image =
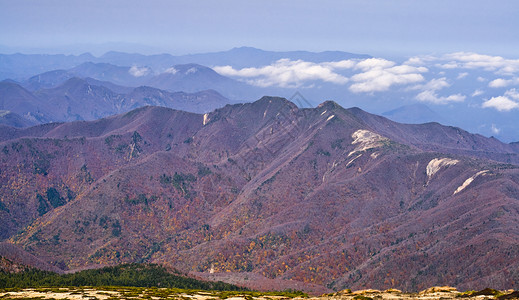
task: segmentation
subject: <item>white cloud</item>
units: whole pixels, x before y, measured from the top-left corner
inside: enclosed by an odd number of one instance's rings
[[[437,67],[445,69],[454,69],[462,67],[456,62],[447,62],[449,63],[440,64],[436,64]]]
[[[167,69],[164,71],[164,73],[175,74],[179,71],[173,67],[171,67]]]
[[[484,55],[476,53],[466,52],[457,52],[439,56],[419,56],[408,59],[405,64],[417,66],[434,66],[441,69],[452,70],[460,70],[457,79],[462,79],[469,75],[469,72],[462,72],[463,69],[470,70],[476,70],[478,69],[504,76],[516,76],[512,81],[502,81],[507,79],[501,79],[491,84],[493,85],[502,87],[515,84],[519,84],[519,79],[516,78],[519,73],[519,59],[510,59],[499,56]],[[478,77],[476,81],[483,82],[488,81],[482,77]]]
[[[221,74],[222,75],[229,76],[233,76],[250,77],[250,75],[249,74],[245,74],[246,70],[258,70],[255,68],[246,68],[239,70],[234,69],[232,66],[228,65],[224,66],[217,66],[213,67],[213,70]],[[252,75],[257,77],[257,74]]]
[[[494,88],[507,87],[505,86],[509,85],[509,80],[501,79],[503,78],[499,78],[494,80],[493,80],[487,85],[490,87]]]
[[[498,78],[496,79],[491,81],[488,85],[490,87],[494,88],[498,88],[507,87],[507,86],[519,84],[519,77],[517,78],[508,79]]]
[[[333,69],[350,69],[355,67],[357,63],[353,60],[341,60],[343,61],[327,62],[322,63],[323,66],[332,68]]]
[[[287,59],[281,59],[270,65],[258,68],[245,68],[237,70],[229,66],[219,66],[212,68],[217,72],[226,76],[230,76],[248,78],[247,82],[253,85],[264,87],[274,86],[285,87],[300,87],[307,81],[319,80],[337,84],[346,84],[349,79],[333,71],[337,69],[354,68],[355,62],[349,60],[333,62],[316,63],[299,60],[294,61]]]
[[[485,92],[482,90],[479,89],[475,90],[471,96],[474,97],[476,97],[481,95]]]
[[[516,102],[510,99],[506,96],[497,96],[499,97],[494,97],[484,102],[482,105],[483,108],[493,108],[499,111],[509,111],[515,109],[519,109],[519,103]]]
[[[444,76],[440,78],[435,78],[426,83],[421,85],[417,85],[411,88],[411,90],[422,90],[419,94],[415,96],[415,99],[422,102],[428,102],[436,104],[445,104],[455,102],[462,102],[465,100],[466,96],[459,94],[455,94],[448,96],[438,96],[437,91],[438,91],[450,86],[450,84]]]
[[[491,126],[491,130],[493,133],[494,134],[499,134],[501,130],[500,128],[499,130],[498,126],[497,128],[495,124],[492,124]]]
[[[436,61],[438,59],[435,57],[430,55],[427,55],[423,56],[417,56],[409,58],[405,63],[404,61],[404,65],[421,66],[427,65],[428,64],[432,61]]]
[[[423,58],[419,57],[411,57],[405,62],[403,63],[407,65],[422,66],[426,64],[426,62]]]
[[[457,77],[457,79],[462,79],[466,77],[466,75],[467,77],[469,73],[467,72],[462,72],[464,73],[459,73]]]
[[[519,100],[519,91],[514,88],[512,89],[511,89],[505,92],[505,96],[515,100]]]
[[[446,87],[449,87],[450,85],[445,77],[441,77],[443,78],[433,79],[430,81],[425,85],[425,89],[436,90],[440,90]]]
[[[435,78],[424,84],[420,84],[410,87],[409,90],[431,90],[436,91],[450,86],[450,85],[447,81],[446,77],[443,77],[439,78]]]
[[[351,77],[351,80],[355,82],[350,86],[350,90],[355,93],[367,93],[385,91],[394,85],[401,85],[417,83],[425,80],[421,73],[429,71],[424,67],[416,67],[409,65],[397,65],[393,62],[388,60],[372,58],[361,61],[355,66],[355,69],[362,69],[364,72],[356,74]]]
[[[195,67],[191,67],[193,68],[188,69],[185,74],[190,74],[195,73],[199,70]]]
[[[315,83],[310,81],[320,81],[343,85],[351,81],[353,82],[349,89],[353,92],[358,93],[368,93],[387,90],[394,85],[402,85],[416,83],[424,81],[424,77],[420,74],[429,70],[424,67],[417,67],[404,64],[398,66],[395,62],[379,58],[371,58],[362,60],[356,59],[328,62],[316,63],[299,60],[281,59],[270,65],[257,68],[253,67],[240,69],[235,69],[230,66],[217,66],[212,68],[217,72],[225,76],[240,77],[250,84],[262,87],[277,86],[287,88],[300,87],[307,83],[313,84]],[[358,72],[349,78],[336,71],[348,69],[354,72]]]
[[[128,73],[135,77],[140,77],[145,76],[151,73],[151,69],[147,67],[142,67],[132,66],[128,71]]]
[[[366,59],[359,62],[355,65],[355,69],[360,69],[364,71],[367,71],[373,69],[384,68],[388,68],[393,67],[396,63],[385,59],[377,58],[369,58],[371,59]]]
[[[351,79],[356,82],[349,87],[351,91],[356,93],[365,92],[372,92],[385,91],[389,89],[392,85],[401,85],[419,82],[424,80],[423,75],[415,73],[403,74],[396,74],[388,70],[372,70],[367,72],[354,75]]]
[[[434,90],[425,90],[417,95],[415,98],[419,101],[424,102],[428,102],[436,104],[445,104],[455,102],[462,102],[465,100],[466,96],[459,94],[455,94],[445,97],[438,96]]]
[[[439,59],[450,61],[447,63],[442,65],[443,68],[452,68],[456,67],[470,69],[476,69],[480,68],[489,71],[495,72],[501,74],[511,74],[519,72],[519,59],[507,59],[500,56],[493,56],[467,52],[458,52],[454,53],[448,54]]]

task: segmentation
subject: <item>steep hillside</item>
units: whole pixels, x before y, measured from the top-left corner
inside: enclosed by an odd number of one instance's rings
[[[45,262],[33,255],[14,245],[4,242],[0,242],[0,271],[3,271],[7,273],[16,273],[24,270],[28,267],[36,268],[42,270],[55,272],[59,273],[63,272],[60,269]]]
[[[519,164],[513,146],[438,124],[402,125],[357,109],[344,109],[333,102],[326,102],[313,109],[298,109],[293,103],[281,98],[265,97],[253,103],[229,105],[203,115],[156,107],[141,108],[125,114],[91,122],[77,122],[10,131],[0,144],[1,227],[9,229],[2,236],[44,260],[65,269],[129,262],[155,262],[203,276],[231,281],[242,272],[271,280],[293,280],[322,285],[330,289],[363,288],[418,290],[435,285],[453,285],[461,289],[478,289],[488,286],[502,289],[514,287],[519,281]]]

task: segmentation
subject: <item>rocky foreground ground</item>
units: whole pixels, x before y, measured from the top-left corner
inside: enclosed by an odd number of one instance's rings
[[[340,292],[313,297],[286,292],[278,293],[200,291],[156,288],[105,287],[103,288],[49,288],[0,290],[0,299],[65,299],[76,300],[97,299],[104,300],[127,299],[149,299],[158,300],[163,299],[208,300],[224,299],[231,300],[257,300],[310,299],[320,300],[337,299],[358,299],[362,300],[375,299],[470,299],[519,299],[519,291],[508,290],[500,291],[489,289],[478,291],[459,292],[455,288],[447,287],[434,287],[418,293],[407,293],[394,289],[384,291],[374,290],[363,290],[357,291],[345,290]]]

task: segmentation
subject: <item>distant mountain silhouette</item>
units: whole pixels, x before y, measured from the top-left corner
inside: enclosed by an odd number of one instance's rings
[[[222,65],[229,65],[235,68],[256,67],[268,65],[280,59],[302,60],[314,62],[320,62],[341,60],[345,60],[355,58],[370,58],[371,56],[363,54],[357,54],[340,51],[311,52],[305,51],[268,51],[250,47],[239,47],[224,51],[174,56],[167,54],[152,55],[132,54],[122,52],[110,51],[98,58],[99,61],[106,62],[118,65],[131,65],[136,64],[149,66],[155,70],[164,71],[164,67],[170,65],[187,64],[192,63],[209,66]]]
[[[90,54],[74,55],[4,54],[0,54],[0,80],[10,78],[17,80],[24,79],[42,73],[59,69],[64,70],[70,69],[85,63],[104,63],[121,66],[148,66],[160,73],[171,66],[175,65],[192,63],[209,66],[222,65],[230,65],[236,68],[267,65],[282,58],[286,58],[294,60],[301,59],[314,62],[359,58],[367,58],[371,56],[338,51],[329,51],[316,53],[304,51],[289,51],[285,52],[267,51],[249,47],[240,47],[225,51],[175,56],[168,54],[150,55],[134,54],[112,51],[96,58]],[[85,77],[96,77],[89,75]]]
[[[436,122],[444,124],[448,122],[440,115],[434,111],[430,109],[427,105],[420,103],[416,103],[414,104],[402,106],[387,112],[381,114],[386,117],[394,121],[402,123],[413,124],[419,124],[431,122]]]

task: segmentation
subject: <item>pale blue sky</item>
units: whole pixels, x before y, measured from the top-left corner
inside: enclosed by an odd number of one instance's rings
[[[224,50],[241,46],[250,46],[270,50],[307,50],[311,51],[338,50],[376,55],[402,55],[467,51],[512,57],[519,57],[519,0],[490,1],[472,0],[403,0],[313,1],[291,0],[282,1],[206,0],[149,0],[145,1],[127,0],[0,0],[0,45],[9,46],[12,51],[33,48],[50,52],[71,51],[76,53],[90,51],[101,53],[109,48],[128,51],[165,52],[180,54]]]

